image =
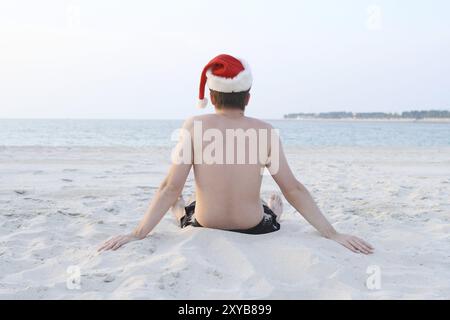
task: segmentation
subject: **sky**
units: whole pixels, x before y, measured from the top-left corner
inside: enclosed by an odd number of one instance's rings
[[[250,64],[254,78],[251,100],[247,110],[248,115],[268,119],[281,118],[285,113],[341,111],[366,112],[398,112],[414,109],[450,109],[450,0],[384,0],[380,1],[350,0],[267,1],[261,0],[177,0],[154,1],[142,0],[0,0],[0,118],[94,118],[179,119],[212,111],[211,104],[204,110],[196,109],[200,74],[204,65],[217,54],[226,53],[243,58]]]

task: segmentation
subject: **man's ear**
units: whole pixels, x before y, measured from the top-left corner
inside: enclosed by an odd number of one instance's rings
[[[250,93],[248,93],[246,98],[245,101],[245,106],[247,106],[250,100],[250,95],[251,97]]]
[[[216,103],[216,101],[214,95],[213,96],[212,92],[210,92],[210,100],[212,105],[215,105]]]

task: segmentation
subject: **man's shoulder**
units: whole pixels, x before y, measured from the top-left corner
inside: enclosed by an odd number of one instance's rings
[[[208,120],[214,117],[214,115],[212,114],[204,114],[202,115],[198,115],[192,116],[186,119],[185,122],[188,123],[193,123],[195,121],[203,121]]]
[[[204,115],[198,115],[192,116],[188,118],[184,121],[183,126],[185,128],[189,128],[193,127],[194,123],[194,122],[199,121],[204,122],[202,121],[208,120],[210,115],[208,114]]]
[[[200,122],[203,124],[207,125],[209,124],[213,126],[216,124],[218,120],[216,115],[214,114],[204,114],[202,115],[198,115],[192,116],[186,119],[184,123],[183,127],[188,128],[192,128],[195,122]],[[248,126],[249,127],[259,129],[273,129],[273,126],[269,123],[263,120],[257,118],[249,117],[245,116],[245,122],[247,122]]]
[[[247,122],[248,120],[251,125],[251,126],[255,128],[266,129],[271,129],[274,127],[268,122],[257,118],[247,117],[246,116]]]

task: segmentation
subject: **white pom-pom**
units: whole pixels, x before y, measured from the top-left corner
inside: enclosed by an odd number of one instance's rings
[[[207,106],[208,102],[208,99],[206,98],[203,99],[198,101],[197,106],[197,108],[202,109],[203,109]]]

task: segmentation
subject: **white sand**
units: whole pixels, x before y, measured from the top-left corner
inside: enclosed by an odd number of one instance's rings
[[[169,149],[81,148],[66,148],[9,147],[0,149],[0,298],[14,299],[37,298],[66,299],[143,298],[147,299],[198,298],[255,298],[296,299],[300,298],[375,299],[387,298],[450,299],[450,148],[405,149],[359,148],[287,149],[288,155],[296,174],[310,189],[327,215],[339,230],[364,237],[376,247],[376,253],[371,256],[357,255],[333,242],[321,238],[287,203],[281,231],[266,235],[254,236],[200,228],[178,229],[170,213],[144,241],[134,242],[115,252],[96,253],[97,246],[110,236],[130,231],[140,219],[168,166]],[[376,291],[366,288],[367,266],[378,265],[381,271],[381,288]],[[68,278],[67,267],[77,265],[81,271],[81,289],[69,290],[65,284]],[[276,187],[268,176],[263,185],[264,198]],[[190,177],[184,194],[192,193],[193,182]]]

